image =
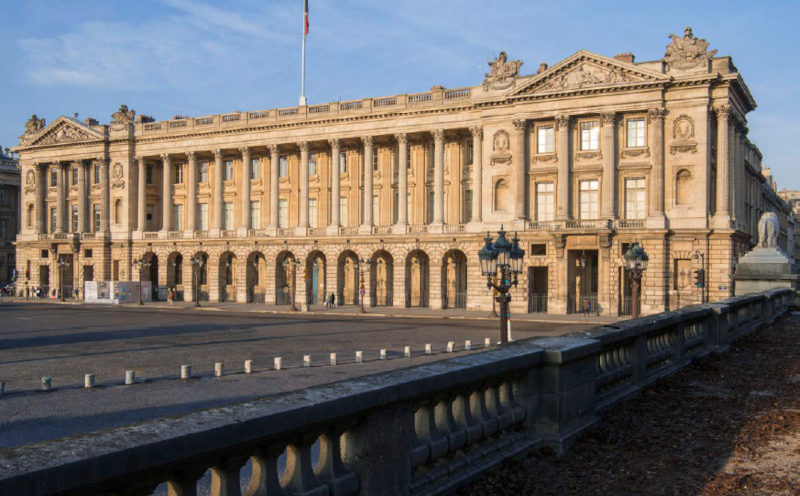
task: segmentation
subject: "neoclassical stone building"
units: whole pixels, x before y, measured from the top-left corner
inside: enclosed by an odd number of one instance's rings
[[[687,28],[682,36],[673,36],[663,59],[637,63],[630,52],[610,58],[582,50],[552,66],[542,63],[535,74],[521,75],[521,61],[510,60],[501,51],[480,85],[316,105],[198,117],[177,116],[161,123],[121,106],[108,125],[61,116],[49,125],[33,116],[18,147],[23,171],[23,220],[16,263],[34,286],[59,284],[59,260],[68,260],[64,285],[80,285],[87,280],[137,280],[136,259],[151,262],[142,276],[162,288],[175,286],[187,301],[197,288],[202,299],[286,304],[294,294],[297,302],[319,303],[326,293],[335,292],[338,303],[357,304],[363,275],[366,305],[443,308],[491,308],[491,296],[479,271],[477,253],[487,230],[493,233],[502,226],[519,237],[525,249],[527,270],[513,294],[513,311],[575,312],[585,300],[604,314],[627,313],[631,289],[621,255],[634,240],[642,244],[651,258],[641,286],[643,313],[732,296],[734,263],[753,243],[757,220],[768,204],[778,208],[783,228],[782,245],[789,250],[788,207],[763,185],[760,151],[747,139],[746,115],[757,105],[729,56],[719,56]],[[691,284],[693,270],[705,268],[709,285],[701,289]],[[192,258],[205,262],[194,271]]]
[[[8,148],[0,147],[0,286],[12,282],[14,275],[14,268],[16,267],[14,242],[19,228],[20,182],[20,172],[17,161]]]

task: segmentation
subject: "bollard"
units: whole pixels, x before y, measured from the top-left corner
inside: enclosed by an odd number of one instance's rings
[[[133,370],[126,370],[125,375],[125,385],[130,385],[134,383],[135,381],[135,371]]]
[[[411,347],[409,346],[405,346],[404,351],[404,357],[409,358],[411,357]]]
[[[310,355],[304,355],[303,358],[303,366],[306,367],[311,367],[311,359]]]
[[[447,345],[447,351],[448,353],[452,353],[454,350],[454,343],[453,341],[449,341]]]
[[[251,374],[252,372],[252,360],[245,360],[244,363],[244,369],[246,374]]]
[[[222,377],[224,373],[223,370],[223,362],[216,362],[214,368],[215,377]]]
[[[5,387],[5,383],[2,381],[0,381],[0,395],[1,397],[4,393]]]
[[[47,376],[43,376],[41,380],[42,386],[42,390],[45,391],[50,391],[52,387],[52,381],[51,377]]]
[[[94,374],[85,374],[84,387],[87,388],[91,388],[95,386],[95,378]]]
[[[188,379],[192,377],[192,370],[191,365],[181,365],[181,379]]]
[[[330,365],[332,366],[336,366],[337,364],[337,354],[335,353],[330,353]]]
[[[491,338],[485,338],[484,343],[484,347],[491,347]]]
[[[425,344],[425,354],[427,355],[431,355],[432,353],[432,345],[430,344]]]
[[[356,351],[355,353],[355,357],[356,363],[363,363],[363,352],[361,351]]]
[[[471,340],[466,340],[465,343],[465,350],[469,351],[470,349],[471,351],[472,347]]]
[[[387,350],[385,349],[381,349],[380,352],[380,360],[387,360]]]
[[[282,369],[282,358],[280,357],[275,357],[274,360],[274,370],[278,370],[278,371]]]

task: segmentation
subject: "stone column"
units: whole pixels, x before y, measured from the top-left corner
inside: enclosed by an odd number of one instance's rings
[[[162,231],[166,232],[170,231],[171,227],[172,199],[172,168],[171,159],[168,154],[162,154],[161,156],[163,165],[162,168]]]
[[[470,127],[473,141],[473,152],[472,185],[473,192],[472,209],[472,222],[477,223],[482,223],[482,143],[483,131],[481,126]]]
[[[300,151],[299,178],[299,220],[298,229],[304,233],[309,226],[308,206],[309,192],[308,159],[309,155],[307,142],[304,141],[297,144]]]
[[[664,192],[665,188],[664,177],[664,118],[666,114],[666,110],[662,108],[653,108],[648,111],[650,122],[651,153],[653,166],[650,179],[650,215],[645,226],[652,228],[662,229],[666,228],[666,217],[664,213]]]
[[[57,177],[57,189],[56,212],[56,233],[65,233],[64,219],[65,221],[65,205],[66,201],[65,192],[65,173],[63,164],[59,163],[56,165]]]
[[[557,145],[556,149],[558,162],[558,178],[556,202],[556,219],[561,220],[567,220],[571,218],[569,200],[570,190],[570,164],[571,160],[569,143],[570,119],[569,115],[558,115],[554,118],[557,130]]]
[[[101,184],[101,211],[100,232],[107,233],[109,232],[110,216],[110,201],[109,178],[109,161],[104,159],[99,159],[100,164]]]
[[[242,172],[241,205],[240,236],[246,236],[251,225],[250,210],[250,190],[251,192],[250,183],[250,164],[251,156],[249,147],[242,147],[240,150],[242,157]]]
[[[136,158],[138,165],[138,176],[137,199],[137,230],[141,232],[145,231],[146,225],[146,161],[142,156]]]
[[[512,158],[513,162],[513,172],[516,185],[516,191],[514,207],[514,218],[519,219],[526,219],[525,205],[527,180],[527,173],[525,146],[527,126],[527,121],[522,119],[512,121],[514,129],[514,149]]]
[[[35,232],[38,234],[47,232],[47,224],[46,220],[47,216],[46,207],[46,197],[48,186],[45,164],[34,164],[33,167],[35,171],[36,178],[35,197]]]
[[[197,228],[197,215],[196,211],[197,201],[197,158],[195,152],[190,151],[186,153],[188,162],[187,189],[187,214],[188,220],[186,224],[186,232],[185,236],[190,237],[194,235],[194,232]]]
[[[616,217],[616,148],[615,143],[617,115],[613,112],[609,112],[601,114],[602,128],[602,142],[601,151],[603,172],[602,181],[601,218],[613,221]]]
[[[274,144],[269,145],[270,161],[270,218],[269,227],[273,229],[277,228],[278,224],[279,183],[279,163],[278,146]]]
[[[729,196],[729,169],[730,165],[729,140],[729,120],[732,110],[730,105],[722,105],[715,108],[718,122],[717,133],[716,209],[713,219],[713,227],[719,229],[730,229]]]
[[[328,231],[332,234],[338,233],[338,229],[341,224],[340,217],[340,139],[330,139],[329,144],[331,148],[330,172],[331,178],[331,220]]]
[[[363,221],[360,232],[370,234],[373,224],[372,198],[373,194],[373,170],[372,166],[373,156],[373,139],[370,135],[362,138],[364,150],[363,156],[364,170],[363,205],[364,210]]]
[[[395,232],[401,234],[405,233],[408,223],[408,172],[407,168],[408,156],[408,137],[406,133],[395,134],[398,145],[398,211],[397,222],[395,228]]]
[[[87,216],[87,204],[88,196],[86,176],[86,166],[81,160],[76,162],[78,173],[78,232],[83,233],[88,231],[86,222]]]
[[[224,185],[223,154],[221,149],[215,149],[214,152],[215,161],[214,180],[214,212],[212,225],[212,229],[217,235],[222,228],[223,224],[223,191]]]
[[[434,185],[434,212],[432,224],[442,226],[444,222],[444,169],[443,158],[444,136],[444,130],[438,129],[432,132],[434,140],[434,175],[433,179]]]

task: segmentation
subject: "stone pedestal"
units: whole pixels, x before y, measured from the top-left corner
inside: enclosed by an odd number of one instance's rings
[[[796,268],[792,259],[776,247],[757,247],[739,260],[734,277],[735,281],[735,295],[737,296],[764,291],[777,288],[787,288],[795,290],[798,288],[798,277]]]

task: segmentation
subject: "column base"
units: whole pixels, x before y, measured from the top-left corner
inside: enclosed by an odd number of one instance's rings
[[[645,222],[645,227],[649,229],[666,229],[667,225],[667,220],[665,215],[663,212],[659,212],[659,213],[647,218]]]
[[[392,233],[395,234],[407,234],[408,230],[408,225],[406,224],[397,224],[392,227]]]
[[[325,231],[327,235],[338,235],[339,233],[340,227],[337,225],[331,225],[327,226],[326,231]]]
[[[369,225],[360,225],[358,229],[358,234],[363,234],[367,235],[372,234],[372,232],[373,226]]]
[[[726,214],[715,214],[712,219],[712,227],[715,229],[731,229],[732,225],[731,224],[731,218],[729,214],[725,213]]]

